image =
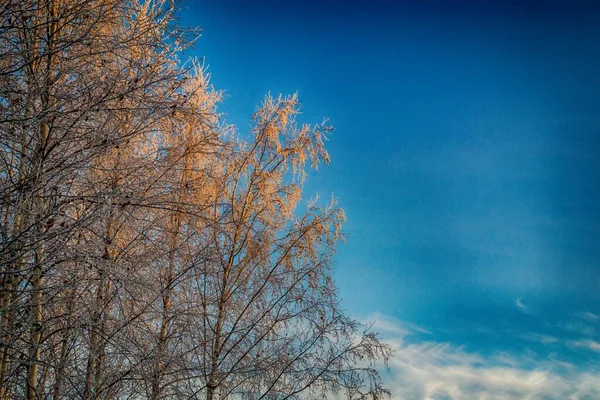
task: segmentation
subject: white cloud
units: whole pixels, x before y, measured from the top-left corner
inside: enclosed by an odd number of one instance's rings
[[[566,321],[568,322],[563,322],[557,325],[558,327],[570,332],[580,335],[587,336],[591,336],[595,335],[595,329],[594,327],[580,321]]]
[[[577,340],[569,341],[568,344],[575,347],[581,347],[592,351],[599,352],[600,352],[600,342],[595,341],[593,340],[586,339],[582,340]]]
[[[515,305],[523,312],[526,314],[531,314],[531,309],[523,303],[522,298],[523,297],[519,298],[515,301]]]
[[[400,321],[393,317],[382,314],[378,312],[365,322],[368,325],[372,325],[373,330],[387,335],[394,335],[397,337],[402,337],[410,335],[414,333],[419,333],[431,335],[432,333],[428,330],[415,324]]]
[[[389,363],[389,369],[384,373],[387,385],[392,390],[392,400],[460,400],[464,399],[499,400],[542,400],[583,400],[600,398],[600,371],[583,371],[568,362],[556,360],[551,357],[540,358],[531,352],[520,354],[497,353],[493,355],[485,355],[467,351],[462,347],[450,343],[427,341],[414,343],[410,326],[387,316],[375,315],[375,326],[381,332],[382,336],[395,350],[395,354]],[[554,343],[555,338],[532,334],[531,338],[543,342]],[[589,341],[581,343],[589,348],[600,351],[600,343]]]
[[[600,315],[587,311],[587,312],[580,313],[579,316],[584,319],[593,322],[600,322]]]
[[[546,344],[558,343],[558,339],[555,337],[548,335],[533,333],[527,333],[520,336],[521,339]]]

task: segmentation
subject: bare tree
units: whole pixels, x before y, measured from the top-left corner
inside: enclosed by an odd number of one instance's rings
[[[221,123],[216,108],[221,96],[211,88],[201,64],[179,61],[181,50],[194,42],[197,33],[175,25],[176,5],[165,0],[0,0],[0,398],[40,399],[172,399],[246,397],[315,397],[344,392],[348,398],[378,398],[385,394],[374,362],[389,357],[389,348],[339,309],[331,264],[345,214],[332,202],[324,206],[316,199],[302,206],[302,185],[307,167],[329,161],[324,143],[330,128],[295,124],[299,104],[295,96],[275,99],[268,97],[256,113],[251,135],[239,135]]]
[[[322,208],[316,200],[309,201],[304,209],[299,209],[306,163],[315,167],[330,160],[323,144],[330,129],[325,126],[297,126],[298,102],[296,96],[275,99],[268,97],[254,116],[255,125],[250,142],[239,140],[228,164],[224,187],[213,207],[210,244],[215,256],[200,266],[198,288],[203,304],[205,318],[200,328],[203,345],[197,351],[198,364],[206,387],[206,399],[224,398],[241,393],[251,393],[254,398],[263,398],[273,393],[286,397],[298,395],[319,397],[345,389],[349,398],[379,398],[385,393],[374,365],[376,358],[388,358],[390,349],[378,341],[374,334],[365,332],[359,323],[346,317],[339,308],[332,276],[331,260],[344,218],[343,211],[335,206],[335,201]]]
[[[175,9],[167,2],[30,0],[1,2],[0,65],[0,164],[0,207],[2,215],[0,258],[2,262],[0,377],[0,397],[23,396],[29,399],[44,398],[49,390],[55,398],[61,397],[63,385],[72,387],[68,397],[76,393],[86,398],[99,398],[103,379],[107,376],[105,349],[114,338],[107,334],[110,319],[113,328],[127,323],[117,299],[124,289],[115,282],[125,266],[131,267],[131,250],[140,251],[141,236],[150,230],[150,222],[139,217],[144,209],[157,209],[172,206],[149,188],[164,184],[156,173],[141,177],[140,172],[150,170],[160,154],[161,133],[182,124],[208,126],[216,117],[211,107],[203,103],[207,90],[194,65],[181,66],[177,57],[187,34],[172,25]],[[132,368],[113,357],[110,363],[128,371]],[[216,131],[211,131],[209,141],[218,141]],[[79,366],[86,359],[86,371],[82,375]]]

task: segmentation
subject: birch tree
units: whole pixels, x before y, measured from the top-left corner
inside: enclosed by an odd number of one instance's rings
[[[201,266],[198,285],[206,318],[200,327],[203,346],[198,349],[198,361],[205,384],[207,400],[234,396],[253,398],[286,398],[298,395],[309,398],[344,392],[348,398],[379,398],[385,394],[374,363],[377,358],[387,359],[390,349],[357,322],[345,316],[339,308],[331,264],[336,244],[340,239],[344,213],[333,201],[323,207],[316,198],[299,208],[307,165],[315,168],[330,161],[324,143],[331,128],[323,126],[296,125],[299,108],[297,96],[266,99],[254,116],[254,128],[248,141],[238,139],[227,167],[224,187],[212,209],[211,244],[214,257]]]
[[[390,353],[372,332],[341,312],[332,275],[332,260],[345,216],[334,201],[324,204],[317,198],[306,202],[301,188],[308,170],[330,161],[325,146],[329,127],[296,124],[300,106],[296,97],[267,98],[253,118],[253,128],[247,135],[223,124],[217,108],[222,95],[211,88],[201,64],[179,60],[180,52],[195,41],[197,33],[176,25],[176,5],[166,1],[124,0],[0,0],[0,398],[53,399],[192,399],[321,397],[336,394],[350,398],[378,398],[386,394],[377,372],[378,360],[385,361]]]
[[[6,0],[0,4],[1,31],[0,88],[0,128],[2,173],[0,177],[2,288],[1,302],[0,397],[44,398],[50,390],[56,399],[61,396],[63,385],[70,385],[69,397],[100,398],[99,385],[105,360],[102,348],[110,337],[105,333],[104,320],[116,312],[114,274],[123,263],[119,253],[132,247],[118,232],[125,231],[140,233],[128,215],[131,209],[168,207],[168,202],[149,197],[148,181],[137,179],[133,191],[126,181],[136,175],[128,174],[134,165],[147,172],[157,154],[148,153],[137,158],[138,164],[125,165],[134,159],[123,152],[137,140],[140,147],[160,140],[161,129],[183,119],[188,124],[204,125],[215,115],[211,109],[202,109],[197,100],[201,86],[184,88],[187,80],[193,80],[196,68],[182,67],[176,55],[185,43],[185,33],[172,24],[175,10],[170,3],[104,0],[73,1],[63,0],[16,1]],[[78,365],[87,359],[87,371],[81,375]]]

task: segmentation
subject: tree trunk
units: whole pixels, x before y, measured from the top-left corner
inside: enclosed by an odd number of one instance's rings
[[[171,216],[171,225],[173,225],[172,238],[169,251],[169,264],[166,279],[166,283],[165,292],[163,298],[163,305],[161,325],[157,346],[152,387],[151,400],[158,400],[160,396],[160,385],[164,368],[163,361],[163,357],[167,342],[167,334],[171,304],[172,287],[175,270],[175,264],[174,255],[176,248],[177,234],[179,227],[179,219],[175,216]]]
[[[32,289],[31,302],[31,339],[29,353],[29,361],[27,370],[26,391],[26,398],[29,400],[35,400],[39,398],[37,388],[37,378],[41,353],[40,342],[41,338],[43,317],[42,313],[43,303],[43,287],[44,277],[43,264],[45,261],[45,251],[42,243],[35,249],[35,264],[30,281]],[[45,153],[49,135],[49,127],[47,121],[42,121],[40,129],[40,147],[36,158],[37,164],[37,173],[36,186],[39,192],[36,212],[39,221],[43,220],[45,213],[45,198],[44,181],[43,177],[44,173],[44,165]],[[43,228],[39,231],[43,233]]]

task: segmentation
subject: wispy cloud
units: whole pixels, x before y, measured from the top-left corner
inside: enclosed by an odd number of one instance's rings
[[[588,339],[583,339],[585,340],[572,340],[567,343],[570,345],[576,347],[585,348],[585,349],[600,353],[600,342]]]
[[[515,303],[516,307],[521,311],[524,313],[529,314],[531,314],[531,310],[528,306],[523,303],[522,296],[515,301]]]
[[[520,336],[520,338],[524,340],[542,343],[543,344],[547,344],[558,343],[558,338],[557,338],[553,336],[535,333],[526,333]]]
[[[558,323],[558,327],[570,332],[577,333],[575,334],[586,336],[590,336],[594,335],[596,331],[594,327],[588,324],[581,321],[575,320],[571,320],[569,321]]]
[[[581,318],[591,322],[600,322],[600,315],[587,311],[578,314]]]
[[[421,334],[432,335],[432,332],[425,328],[415,324],[401,321],[396,318],[382,314],[378,312],[364,322],[367,324],[372,326],[373,330],[381,333],[387,336],[403,337],[419,333]]]
[[[555,359],[551,356],[541,357],[532,352],[523,352],[519,354],[497,353],[490,355],[467,351],[463,346],[445,342],[426,341],[414,343],[414,340],[405,340],[406,335],[414,335],[408,325],[392,318],[376,315],[375,321],[385,339],[395,349],[395,356],[391,361],[385,375],[394,400],[423,400],[446,399],[453,400],[472,399],[505,400],[527,399],[532,400],[540,399],[557,400],[561,399],[580,400],[595,398],[600,398],[600,372],[583,370],[570,363]],[[544,343],[556,343],[559,339],[549,336],[532,333],[526,335],[525,340],[534,340]],[[595,351],[600,351],[600,343],[588,340],[583,340],[578,343],[570,343],[574,346],[580,345]]]

